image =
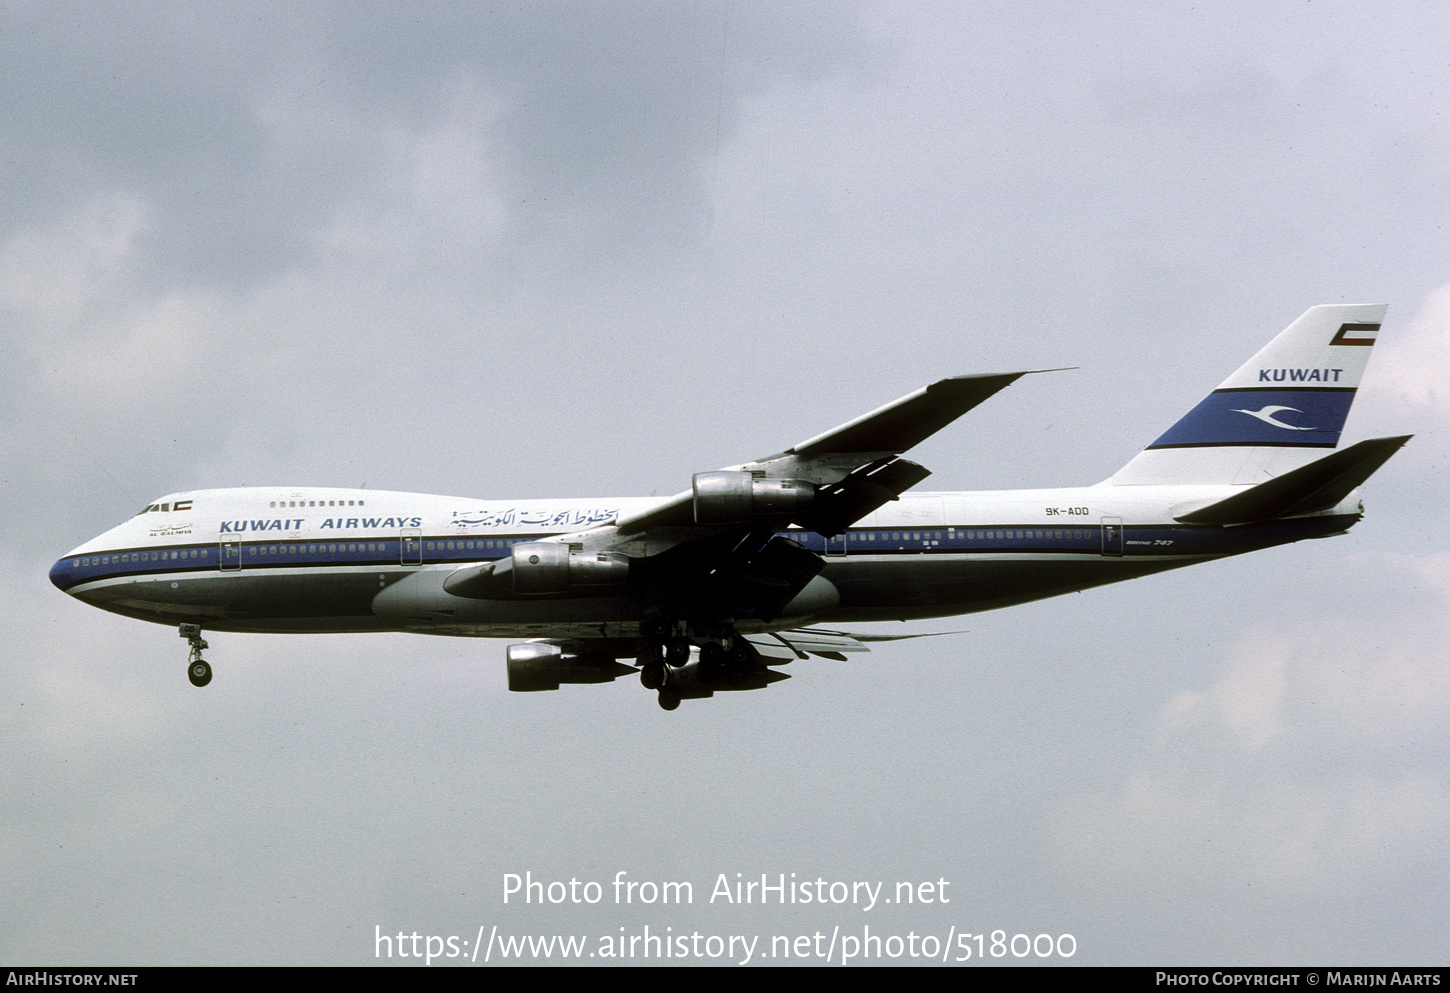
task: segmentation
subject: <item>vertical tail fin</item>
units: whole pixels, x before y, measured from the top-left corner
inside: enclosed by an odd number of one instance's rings
[[[1110,478],[1115,485],[1219,483],[1223,484],[1257,484],[1306,464],[1336,447],[1387,306],[1383,305],[1321,305],[1309,309],[1147,448]]]

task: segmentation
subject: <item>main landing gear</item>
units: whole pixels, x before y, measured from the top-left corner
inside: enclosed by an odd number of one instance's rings
[[[711,682],[725,678],[738,676],[745,671],[751,656],[749,646],[743,637],[737,634],[731,624],[725,624],[704,634],[694,629],[686,629],[693,638],[679,631],[680,626],[661,621],[641,626],[647,647],[638,660],[641,682],[646,689],[658,691],[658,704],[669,712],[679,707],[682,697],[682,685],[688,677],[682,670],[690,662],[692,645],[699,644],[699,659],[694,678],[708,687]]]
[[[644,656],[641,660],[640,676],[642,685],[648,690],[658,690],[658,703],[664,710],[673,710],[678,708],[682,697],[678,681],[681,677],[672,673],[657,657]]]
[[[663,710],[677,709],[681,701],[680,676],[674,673],[689,663],[691,650],[690,640],[676,632],[674,624],[658,621],[642,626],[641,632],[645,639],[646,649],[638,658],[641,682],[646,689],[658,691],[658,701]]]
[[[202,652],[210,646],[201,636],[201,628],[199,624],[183,623],[179,625],[179,636],[188,640],[190,647],[188,667],[188,677],[193,686],[200,688],[208,685],[212,678],[212,669],[202,656]]]
[[[700,650],[699,673],[701,679],[707,682],[725,676],[737,676],[742,673],[749,659],[749,651],[745,639],[731,632],[724,641],[710,641],[702,643]]]

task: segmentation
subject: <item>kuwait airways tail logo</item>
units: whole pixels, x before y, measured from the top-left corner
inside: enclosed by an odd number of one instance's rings
[[[1260,420],[1277,428],[1296,431],[1313,431],[1315,427],[1300,427],[1277,420],[1274,415],[1282,411],[1291,411],[1297,413],[1303,413],[1299,409],[1281,405],[1268,405],[1256,411],[1245,409],[1234,409],[1234,412],[1242,413]]]

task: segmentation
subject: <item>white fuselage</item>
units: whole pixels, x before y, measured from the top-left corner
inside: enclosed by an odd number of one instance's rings
[[[69,552],[51,571],[52,582],[71,595],[113,612],[169,625],[192,622],[210,630],[285,632],[407,631],[485,637],[633,637],[648,606],[646,593],[628,587],[603,587],[570,595],[481,599],[453,596],[442,582],[459,569],[507,557],[514,544],[594,528],[662,503],[656,498],[489,501],[411,493],[316,488],[250,488],[170,494],[134,517]],[[1242,491],[1233,486],[1097,486],[1064,489],[907,494],[866,517],[834,539],[794,529],[779,532],[825,558],[824,576],[840,595],[831,602],[807,599],[777,618],[738,621],[740,631],[782,630],[806,623],[915,619],[992,609],[1299,539],[1341,533],[1362,513],[1356,492],[1326,513],[1235,528],[1197,527],[1176,523],[1174,516]]]

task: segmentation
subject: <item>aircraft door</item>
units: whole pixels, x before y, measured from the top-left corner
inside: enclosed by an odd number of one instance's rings
[[[235,539],[222,539],[219,544],[219,566],[221,571],[237,571],[241,568],[240,541]]]
[[[1101,518],[1102,523],[1101,532],[1101,554],[1105,556],[1122,556],[1124,551],[1123,525],[1121,517],[1105,516]]]
[[[400,564],[407,566],[421,565],[422,559],[422,550],[421,529],[405,528],[400,531]]]
[[[834,537],[824,538],[824,553],[829,556],[841,556],[846,554],[847,550],[847,536],[845,532]]]

